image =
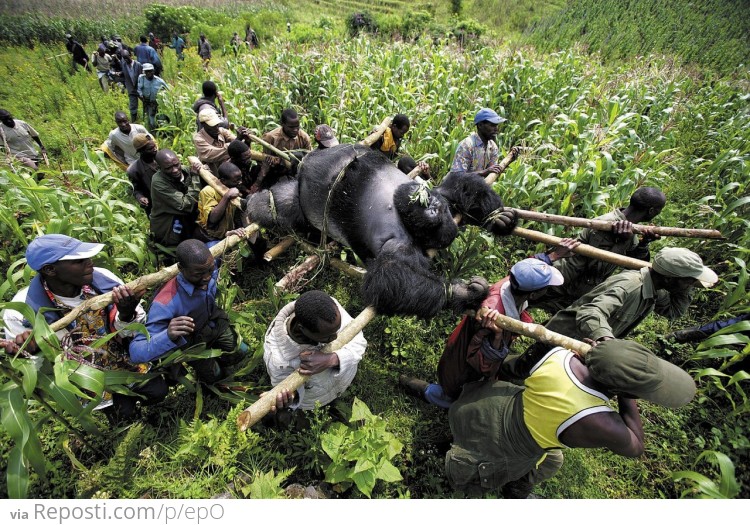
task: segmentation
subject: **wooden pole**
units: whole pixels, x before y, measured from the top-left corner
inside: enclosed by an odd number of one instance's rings
[[[50,325],[53,333],[66,327],[83,313],[104,308],[113,302],[112,291],[88,299],[57,321]],[[147,289],[161,285],[177,275],[178,271],[176,263],[157,272],[143,276],[125,284],[132,293],[139,293]],[[222,256],[225,252],[238,244],[243,239],[238,236],[234,235],[226,238],[209,249],[214,257]],[[248,236],[259,230],[259,226],[254,223],[246,227],[245,231]]]
[[[327,261],[329,265],[342,273],[351,277],[359,278],[363,278],[366,273],[366,270],[360,267],[352,265],[334,257],[328,257]],[[304,241],[300,241],[300,246],[306,253],[313,254],[317,253],[317,249],[310,244]],[[334,248],[332,245],[330,249]]]
[[[360,142],[359,144],[370,147],[381,138],[386,129],[391,125],[392,121],[392,117],[386,117],[381,123],[380,125],[376,127],[374,131]]]
[[[303,375],[295,371],[245,410],[238,416],[237,423],[240,430],[245,431],[263,418],[276,403],[276,395],[285,389],[294,392],[313,376]],[[368,306],[342,330],[338,334],[337,339],[323,347],[322,352],[331,353],[340,350],[368,325],[376,315],[374,307]]]
[[[519,209],[514,209],[520,218],[541,222],[576,227],[581,227],[604,231],[612,231],[612,226],[613,222],[601,220],[564,216]],[[633,231],[639,234],[643,233],[646,228],[659,235],[664,236],[718,239],[723,239],[721,232],[717,230],[705,229],[692,229],[669,227],[646,226],[638,224],[633,224]]]
[[[583,357],[591,351],[592,346],[577,340],[549,330],[541,325],[519,321],[504,315],[500,314],[494,324],[503,329],[532,338],[538,341],[554,346],[561,346],[570,350]],[[485,307],[478,310],[478,314],[482,319],[490,309]]]
[[[293,245],[295,241],[293,237],[285,237],[277,244],[271,248],[265,253],[263,258],[265,262],[270,262],[284,252]]]
[[[287,167],[291,167],[290,157],[289,153],[283,151],[270,144],[259,137],[249,133],[247,133],[247,137],[273,152],[282,159],[286,161]]]
[[[276,293],[282,293],[294,289],[301,279],[308,273],[318,266],[320,262],[320,257],[316,254],[309,256],[302,262],[294,267],[274,285]]]
[[[510,150],[508,154],[499,164],[500,169],[498,173],[491,173],[485,177],[485,181],[491,186],[497,179],[507,168],[518,156],[520,149],[521,148],[513,146]]]
[[[591,246],[587,244],[580,244],[573,252],[589,257],[597,259],[629,269],[637,270],[643,268],[650,268],[651,264],[648,262],[603,250]],[[516,227],[513,231],[513,234],[532,241],[553,246],[559,246],[562,238],[550,235],[520,227]]]
[[[223,196],[229,189],[209,170],[202,168],[198,171],[200,176],[206,183]],[[230,201],[233,206],[239,209],[242,207],[240,197],[236,197]],[[188,160],[192,166],[195,163],[203,165],[201,161],[196,156],[189,156]]]

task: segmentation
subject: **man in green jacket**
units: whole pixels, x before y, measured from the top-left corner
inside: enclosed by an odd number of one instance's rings
[[[613,340],[597,345],[583,358],[559,346],[546,353],[522,386],[502,381],[479,381],[465,386],[460,397],[449,409],[449,422],[454,442],[446,456],[445,467],[448,480],[454,488],[464,491],[470,497],[479,497],[483,492],[500,490],[504,498],[527,498],[536,484],[552,477],[563,464],[562,448],[604,448],[624,457],[638,457],[644,453],[645,434],[636,400],[640,398],[670,408],[676,408],[689,404],[697,390],[691,376],[676,366],[657,357],[644,347],[631,341]],[[617,397],[617,412],[609,403],[613,396]]]
[[[160,244],[167,247],[176,247],[181,241],[192,238],[197,216],[197,201],[201,187],[199,174],[200,164],[191,165],[189,169],[182,166],[178,157],[172,150],[162,149],[156,155],[155,159],[160,169],[153,176],[151,188],[152,209],[150,218],[151,231],[155,241]]]
[[[607,340],[624,338],[653,311],[670,319],[677,319],[686,313],[691,301],[690,293],[693,287],[699,284],[707,288],[713,286],[718,280],[717,274],[703,264],[699,256],[688,249],[671,247],[663,249],[656,254],[651,268],[622,272],[609,278],[568,307],[555,314],[545,325],[547,329],[581,341],[603,342]],[[507,375],[523,378],[527,376],[530,369],[550,347],[537,343],[517,358],[506,360],[502,369]]]
[[[648,231],[639,238],[633,232],[632,224],[649,222],[661,212],[666,202],[666,196],[656,187],[640,187],[633,193],[628,206],[595,218],[597,220],[612,222],[612,231],[584,229],[579,236],[578,240],[593,247],[617,254],[648,261],[650,257],[648,244],[659,237]],[[563,275],[565,281],[563,285],[552,289],[542,297],[530,303],[530,307],[541,308],[552,314],[570,305],[612,275],[618,269],[616,265],[579,254],[556,261],[554,265]]]

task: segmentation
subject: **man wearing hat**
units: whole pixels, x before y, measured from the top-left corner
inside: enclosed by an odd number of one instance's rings
[[[158,92],[162,89],[170,89],[164,80],[155,75],[153,64],[145,63],[142,66],[143,73],[138,77],[137,88],[138,95],[141,99],[143,104],[144,120],[148,122],[149,129],[155,128],[155,118],[158,109],[157,96]]]
[[[450,172],[469,173],[477,173],[484,178],[491,173],[498,173],[500,169],[498,163],[499,152],[496,140],[499,124],[507,120],[499,115],[493,110],[488,108],[482,108],[477,113],[474,119],[476,130],[458,145],[451,168]]]
[[[199,119],[200,112],[204,109],[213,109],[221,120],[220,127],[226,128],[230,125],[226,116],[227,114],[222,93],[218,89],[216,83],[210,80],[202,82],[202,97],[198,99],[193,103],[192,108],[196,115],[196,131],[200,131],[203,126]]]
[[[198,114],[198,119],[202,126],[201,130],[193,134],[193,140],[196,150],[196,154],[200,161],[208,165],[214,176],[218,176],[218,168],[221,163],[230,159],[227,149],[229,144],[238,137],[228,129],[220,126],[223,122],[214,109],[210,107],[204,107]]]
[[[480,307],[491,309],[482,319],[465,316],[448,339],[445,350],[438,364],[438,384],[431,384],[404,376],[399,377],[399,382],[408,389],[408,393],[447,409],[460,394],[463,386],[470,382],[485,378],[495,379],[500,367],[517,335],[498,328],[494,321],[501,314],[523,322],[534,322],[526,310],[529,300],[543,295],[548,287],[561,285],[565,279],[556,268],[538,259],[528,258],[517,263],[510,269],[510,275],[490,287],[489,294]]]
[[[133,187],[133,195],[135,199],[145,210],[148,216],[151,210],[151,189],[153,176],[159,169],[155,159],[158,149],[157,145],[151,136],[146,133],[137,133],[133,139],[133,146],[139,156],[139,158],[128,167],[126,173]]]
[[[315,129],[314,135],[315,139],[318,144],[318,149],[324,149],[332,147],[338,145],[339,143],[332,128],[328,125],[322,124],[323,125],[318,125]]]
[[[138,159],[139,155],[133,142],[136,135],[141,134],[149,135],[145,127],[139,124],[132,124],[124,111],[118,111],[114,113],[114,118],[117,128],[111,131],[102,149],[125,170]]]
[[[652,311],[671,319],[675,319],[685,314],[691,301],[690,293],[693,287],[699,284],[707,288],[715,284],[719,278],[712,270],[704,266],[700,257],[689,249],[669,247],[661,250],[655,255],[651,268],[622,272],[609,278],[567,308],[558,312],[544,325],[548,329],[579,340],[589,339],[599,341],[625,337]]]
[[[552,477],[563,464],[562,448],[605,448],[624,457],[639,457],[644,451],[645,436],[636,400],[640,398],[670,408],[682,407],[693,399],[696,389],[693,379],[678,367],[657,357],[644,347],[631,341],[609,340],[595,346],[584,358],[558,346],[546,353],[521,386],[502,381],[483,381],[467,384],[449,411],[449,422],[454,441],[446,456],[446,474],[452,486],[475,498],[487,491],[499,490],[505,498],[527,498],[536,484]],[[609,399],[617,397],[618,410],[611,409]]]
[[[68,326],[57,331],[56,336],[68,346],[67,351],[74,352],[81,345],[90,345],[91,341],[122,329],[132,322],[144,323],[147,315],[139,303],[143,293],[134,294],[110,271],[93,265],[92,259],[104,248],[104,244],[88,243],[62,234],[48,234],[35,238],[26,249],[26,264],[38,273],[27,287],[22,289],[14,297],[12,301],[26,303],[36,312],[43,308],[46,321],[51,324],[88,299],[109,292],[113,294],[113,304],[99,310],[83,313]],[[81,357],[100,369],[145,372],[148,368],[135,366],[128,360],[127,343],[120,338],[129,337],[133,333],[121,333],[120,337],[111,339],[95,352],[81,353]],[[31,335],[31,323],[15,310],[6,309],[3,313],[6,340],[1,343],[7,353],[16,353]],[[135,413],[137,398],[116,394],[105,396],[104,402],[98,408],[105,408],[114,404],[114,414],[119,417],[132,417]],[[143,403],[160,401],[166,394],[166,385],[161,381],[153,379],[135,390],[149,398]],[[37,354],[39,350],[33,339],[25,347],[27,354]],[[42,357],[32,356],[38,360]]]
[[[624,338],[653,311],[670,319],[676,319],[685,314],[691,302],[690,291],[698,283],[707,288],[713,286],[719,278],[712,270],[704,266],[700,257],[689,249],[672,247],[663,249],[656,254],[651,268],[622,272],[609,278],[566,308],[557,312],[545,325],[547,329],[575,339],[599,342],[615,338]],[[511,377],[526,378],[529,370],[550,347],[538,342],[516,358],[510,359],[503,364],[503,373]]]

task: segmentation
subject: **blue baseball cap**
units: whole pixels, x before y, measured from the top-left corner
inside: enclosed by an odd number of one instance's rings
[[[90,258],[96,255],[104,248],[103,244],[83,242],[77,239],[61,234],[47,234],[36,238],[27,246],[26,255],[27,264],[33,269],[38,271],[46,265],[55,263],[62,260],[77,260]]]
[[[515,264],[510,271],[521,291],[528,292],[538,291],[548,286],[558,286],[564,283],[564,278],[560,271],[538,259],[532,258],[527,258]]]
[[[477,113],[474,119],[474,124],[478,124],[484,121],[488,121],[494,124],[499,124],[508,120],[499,116],[494,110],[487,108],[481,108]]]

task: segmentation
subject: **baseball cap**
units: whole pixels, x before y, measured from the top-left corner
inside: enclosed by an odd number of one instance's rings
[[[688,404],[694,397],[696,390],[695,382],[689,374],[677,366],[658,357],[645,347],[632,341],[612,339],[598,344],[586,355],[585,360],[592,377],[613,392],[626,394],[670,408],[678,408]]]
[[[142,67],[143,71],[153,71],[154,69],[154,68],[153,64],[149,63],[144,63]]]
[[[66,33],[65,36],[65,37],[69,39],[73,36],[69,33]]]
[[[149,135],[145,133],[137,133],[134,137],[132,143],[135,150],[137,151],[149,143],[153,138]]]
[[[661,250],[654,257],[652,266],[653,270],[662,275],[667,277],[678,278],[691,277],[696,279],[706,288],[712,287],[718,280],[717,274],[712,270],[704,265],[699,255],[685,248],[668,247]]]
[[[325,147],[331,147],[335,146],[339,144],[339,142],[335,136],[333,129],[329,126],[324,124],[322,125],[318,125],[315,129],[315,133],[314,133],[316,141],[323,145]]]
[[[474,119],[474,124],[478,124],[484,121],[488,121],[494,124],[498,124],[506,121],[507,119],[499,116],[494,110],[487,108],[481,108],[477,113]]]
[[[205,108],[200,111],[198,115],[199,121],[208,125],[209,126],[218,126],[222,121],[216,112],[216,111],[210,108]]]
[[[526,292],[531,292],[539,290],[548,286],[558,286],[564,283],[564,278],[560,271],[538,259],[528,258],[517,263],[511,268],[510,273],[514,278],[520,290]]]
[[[27,264],[33,269],[38,271],[46,265],[55,263],[62,260],[74,260],[91,258],[96,255],[104,248],[103,244],[83,242],[77,239],[61,234],[47,234],[36,238],[29,244],[26,250],[26,256]]]

